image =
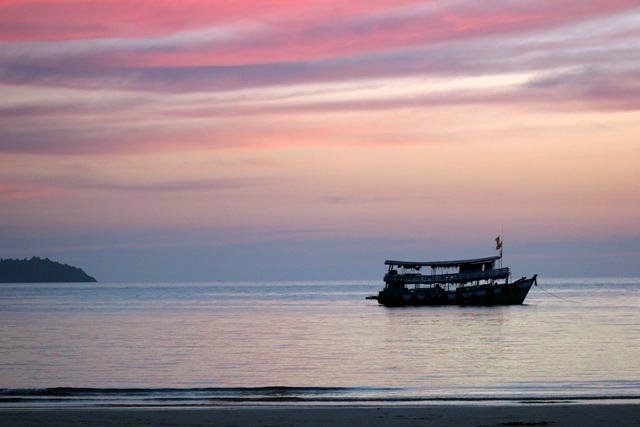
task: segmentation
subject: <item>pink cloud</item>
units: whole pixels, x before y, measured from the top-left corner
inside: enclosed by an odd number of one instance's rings
[[[543,0],[515,5],[496,1],[490,4],[471,2],[433,2],[421,5],[383,2],[357,2],[343,8],[336,3],[314,2],[275,2],[257,5],[248,1],[226,3],[221,7],[205,7],[202,2],[155,2],[151,5],[124,2],[88,3],[67,2],[38,4],[31,14],[28,2],[5,7],[5,40],[17,41],[34,40],[66,40],[84,38],[112,40],[112,44],[90,40],[85,48],[75,43],[67,52],[64,45],[59,46],[59,54],[63,61],[80,57],[87,65],[131,67],[180,67],[222,65],[236,65],[313,60],[483,36],[516,32],[578,21],[638,7],[637,0],[619,0],[580,2]],[[65,14],[65,28],[50,28],[53,22],[63,22],[50,17]],[[217,29],[228,35],[221,40],[216,39]],[[38,31],[47,33],[39,37],[33,33]],[[20,35],[18,29],[25,27],[24,36]],[[207,29],[213,31],[213,35],[201,32]]]
[[[6,201],[28,199],[38,198],[53,195],[57,190],[50,187],[44,187],[29,185],[19,185],[8,183],[4,183],[0,182],[0,201]]]
[[[230,23],[255,21],[270,22],[278,20],[282,16],[288,16],[294,21],[305,22],[311,19],[323,20],[334,19],[360,13],[393,8],[403,4],[416,3],[416,0],[361,0],[346,2],[335,0],[259,0],[210,1],[205,0],[104,0],[97,2],[78,0],[5,0],[0,7],[0,40],[10,41],[63,40],[94,38],[148,37]]]
[[[203,11],[203,3],[153,2],[156,7],[135,7],[129,2],[80,2],[68,1],[38,3],[13,1],[4,4],[5,20],[1,27],[9,41],[15,36],[21,42],[0,44],[0,83],[90,88],[111,88],[174,92],[216,91],[257,86],[421,74],[479,74],[488,72],[597,64],[616,60],[617,50],[597,51],[584,49],[637,38],[639,34],[632,29],[594,35],[587,31],[581,38],[537,40],[537,36],[591,19],[602,18],[605,27],[609,24],[604,17],[637,6],[637,1],[623,0],[578,2],[543,1],[522,3],[493,2],[489,5],[472,2],[391,3],[387,1],[349,3],[347,8],[340,2],[270,2],[257,7],[246,1],[225,3],[216,13]],[[56,14],[64,14],[68,8],[69,42],[62,33],[51,35],[55,42],[23,42],[32,39],[28,30],[22,39],[11,29],[17,27],[47,29]],[[76,24],[95,25],[105,25],[98,38],[83,39],[72,30]],[[136,21],[135,33],[128,32],[128,21]],[[190,13],[196,15],[193,21],[181,18]],[[523,43],[508,43],[523,37]],[[574,49],[568,56],[562,49]]]
[[[372,129],[370,124],[333,124],[324,120],[309,120],[309,116],[322,119],[324,114],[338,112],[396,111],[401,109],[426,110],[448,106],[497,105],[550,111],[628,111],[640,109],[640,76],[635,72],[614,72],[605,68],[589,68],[573,72],[553,73],[506,87],[464,89],[412,95],[387,93],[378,97],[338,97],[333,99],[285,97],[276,102],[258,100],[235,102],[196,101],[166,102],[162,107],[153,108],[154,101],[126,103],[118,100],[93,107],[80,100],[75,103],[70,100],[65,105],[40,103],[0,111],[0,152],[62,154],[148,153],[163,150],[179,151],[194,148],[218,149],[223,148],[260,148],[351,145],[364,146],[416,141],[407,130],[403,130],[394,137],[389,137],[390,129]]]
[[[416,3],[382,1],[345,3],[334,1],[252,3],[248,1],[226,2],[218,8],[204,7],[205,2],[84,2],[70,1],[7,1],[0,6],[4,43],[0,45],[0,84],[145,91],[172,94],[211,92],[289,84],[294,97],[297,84],[418,75],[473,76],[523,71],[554,75],[554,79],[502,90],[484,90],[438,95],[425,94],[388,96],[377,99],[349,97],[304,102],[214,102],[193,106],[163,98],[159,109],[152,97],[133,92],[122,98],[60,99],[56,101],[14,101],[0,106],[0,151],[56,154],[121,152],[188,147],[257,147],[287,145],[339,144],[366,139],[334,129],[311,126],[285,130],[246,128],[226,129],[224,125],[192,129],[180,120],[191,117],[223,117],[400,109],[465,104],[508,104],[573,109],[638,110],[637,77],[630,69],[636,50],[631,46],[638,36],[635,23],[640,15],[616,13],[637,6],[637,1],[620,0],[580,2],[544,1],[520,3],[501,1],[485,4],[469,1]],[[605,31],[577,31],[575,25],[600,17],[589,25],[605,26]],[[68,15],[63,28],[56,27],[60,15]],[[564,37],[564,29],[581,34]],[[41,39],[56,40],[48,42],[22,42]],[[91,35],[83,33],[84,28],[93,28]]]

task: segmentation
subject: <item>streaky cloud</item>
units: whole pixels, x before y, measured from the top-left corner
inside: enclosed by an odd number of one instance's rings
[[[82,57],[73,58],[63,57],[51,59],[30,61],[0,49],[0,58],[4,58],[0,67],[0,82],[13,85],[37,85],[92,89],[107,88],[124,90],[172,93],[220,92],[249,88],[317,82],[337,82],[362,79],[419,75],[453,76],[538,70],[543,71],[563,70],[569,67],[601,66],[607,63],[614,72],[617,67],[633,66],[637,63],[640,51],[637,47],[640,36],[632,30],[640,19],[640,12],[609,16],[575,24],[568,24],[539,36],[539,32],[531,31],[511,36],[493,35],[463,40],[452,40],[426,46],[406,46],[396,49],[327,58],[238,65],[207,65],[195,66],[180,63],[175,57],[171,66],[127,66],[116,62],[104,65]],[[586,32],[591,35],[586,39],[581,34]],[[602,40],[608,40],[605,49]]]
[[[43,194],[55,191],[78,189],[102,191],[131,192],[158,192],[213,191],[228,190],[265,185],[270,178],[264,177],[259,179],[251,178],[194,178],[170,180],[149,180],[148,182],[122,181],[112,178],[99,178],[84,174],[59,174],[39,177],[35,176],[21,183],[0,184],[0,196],[19,198],[21,194],[26,196]]]
[[[123,38],[116,33],[98,38],[50,42],[7,43],[3,50],[5,59],[20,57],[25,64],[36,65],[47,64],[67,69],[69,64],[99,68],[133,68],[249,65],[329,59],[376,52],[491,36],[506,37],[559,25],[564,25],[636,8],[638,3],[628,0],[577,2],[560,2],[543,0],[514,6],[512,2],[502,1],[479,4],[473,1],[448,1],[403,5],[342,14],[331,18],[306,14],[290,17],[285,13],[283,17],[261,21],[259,11],[255,20],[245,19],[241,21],[217,22],[207,27],[198,27],[180,32],[171,31],[162,34]]]

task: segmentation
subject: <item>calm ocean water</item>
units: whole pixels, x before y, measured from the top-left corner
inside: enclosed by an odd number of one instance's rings
[[[379,291],[381,281],[372,281],[131,284],[113,283],[83,284],[0,284],[0,406],[126,404],[163,405],[280,402],[331,402],[408,401],[442,399],[639,398],[640,392],[640,278],[566,279],[541,279],[539,288],[533,288],[523,306],[491,307],[425,307],[385,308],[363,298]]]

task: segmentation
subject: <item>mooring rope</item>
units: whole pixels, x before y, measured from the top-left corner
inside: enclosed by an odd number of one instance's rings
[[[582,303],[579,301],[573,300],[566,298],[562,297],[551,292],[541,287],[536,280],[536,285],[539,289],[548,294],[556,298],[569,302],[578,304]]]

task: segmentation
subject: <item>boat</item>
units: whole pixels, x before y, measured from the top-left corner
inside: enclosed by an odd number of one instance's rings
[[[385,260],[388,270],[384,277],[385,287],[378,294],[367,298],[377,300],[379,304],[386,306],[399,306],[424,305],[428,306],[449,305],[514,305],[523,303],[531,287],[537,283],[537,273],[530,277],[522,277],[514,281],[509,281],[511,274],[509,267],[502,267],[502,245],[500,238],[496,238],[496,249],[500,249],[500,255],[481,258],[443,261],[411,261]]]

